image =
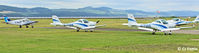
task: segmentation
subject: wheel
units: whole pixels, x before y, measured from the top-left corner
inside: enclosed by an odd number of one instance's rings
[[[172,33],[169,33],[169,35],[172,35]]]
[[[172,31],[171,32],[170,30],[169,35],[172,35]]]
[[[155,32],[152,32],[152,35],[155,35]]]
[[[94,32],[92,30],[89,32]]]
[[[86,29],[85,32],[88,32]]]
[[[80,30],[77,30],[78,33]]]
[[[21,24],[19,27],[20,28],[22,28]]]
[[[26,28],[29,28],[29,26],[26,26]]]
[[[167,35],[167,33],[164,33],[164,35]]]
[[[34,28],[34,26],[31,27]]]

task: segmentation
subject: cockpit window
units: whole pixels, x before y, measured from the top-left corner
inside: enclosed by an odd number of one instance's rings
[[[167,24],[169,23],[165,20],[161,20],[163,24]]]
[[[89,21],[84,19],[84,21],[83,19],[84,23],[89,23],[87,22]]]
[[[27,22],[29,20],[22,20],[22,22]]]
[[[78,22],[82,23],[82,20],[78,20]]]
[[[180,21],[180,19],[176,18],[172,19],[175,21]]]
[[[155,22],[160,23],[161,23],[159,20]]]

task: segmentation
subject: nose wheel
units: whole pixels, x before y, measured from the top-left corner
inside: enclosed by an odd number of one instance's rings
[[[169,35],[172,35],[172,32],[170,30]]]

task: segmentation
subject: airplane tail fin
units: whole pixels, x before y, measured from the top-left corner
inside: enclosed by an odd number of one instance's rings
[[[194,21],[192,22],[199,22],[199,14]]]
[[[53,15],[52,18],[53,23],[61,23],[61,22],[57,16],[55,15]]]
[[[52,18],[53,23],[50,24],[52,25],[63,25],[59,19],[56,15],[53,15]]]
[[[133,14],[128,14],[128,26],[137,25],[136,19],[135,18]]]
[[[4,19],[6,23],[10,21],[12,21],[6,16],[4,16]]]

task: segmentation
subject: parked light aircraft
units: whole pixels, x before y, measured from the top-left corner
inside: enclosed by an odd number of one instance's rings
[[[135,19],[135,18],[132,14],[128,14],[128,24],[127,25],[130,27],[138,27],[138,29],[150,31],[152,31],[153,36],[157,31],[158,31],[164,32],[165,35],[169,34],[170,36],[172,34],[171,31],[178,30],[182,29],[180,28],[174,28],[175,26],[175,24],[169,24],[166,20],[160,19],[159,19],[154,22],[146,24],[138,24]],[[126,24],[122,24],[125,25],[126,25]]]
[[[199,21],[199,17],[198,15],[194,21],[185,21],[178,18],[174,18],[171,20],[166,21],[169,23],[173,23],[177,25],[177,26],[184,25],[192,23],[198,23]]]
[[[26,26],[26,28],[29,28],[28,24],[29,25],[31,25],[33,29],[35,27],[33,25],[39,21],[32,21],[26,18],[17,20],[11,20],[6,16],[4,16],[5,23],[15,25],[19,25],[19,28],[22,28],[22,26]]]
[[[94,22],[90,21],[89,21],[85,19],[79,19],[78,21],[70,23],[61,23],[61,22],[57,16],[55,15],[52,16],[53,23],[51,23],[51,25],[58,26],[64,26],[69,28],[76,29],[78,33],[80,30],[85,30],[85,32],[88,32],[89,29],[91,33],[92,32],[93,32],[96,27],[105,26],[103,25],[95,25],[101,21]]]

